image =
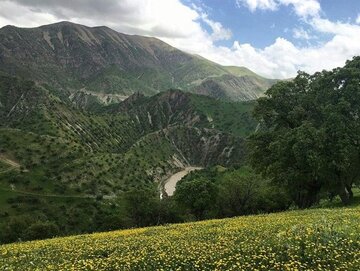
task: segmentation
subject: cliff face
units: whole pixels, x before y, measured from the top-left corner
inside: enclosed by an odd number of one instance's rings
[[[257,98],[274,82],[256,75],[244,68],[234,67],[224,67],[202,58],[182,52],[157,39],[145,37],[121,34],[107,27],[88,27],[67,22],[62,22],[35,28],[19,28],[12,26],[7,26],[0,29],[0,73],[19,76],[54,86],[63,90],[72,92],[81,90],[91,92],[104,94],[118,94],[127,96],[137,92],[149,95],[171,88],[178,88],[215,97],[219,97],[229,100],[247,100]]]

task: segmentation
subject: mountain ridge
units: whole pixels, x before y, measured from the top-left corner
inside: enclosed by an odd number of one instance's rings
[[[127,96],[140,91],[146,95],[152,95],[170,88],[176,88],[191,92],[220,98],[226,100],[252,100],[262,95],[276,80],[266,79],[245,68],[229,66],[222,66],[204,58],[181,51],[156,38],[133,35],[123,34],[104,26],[89,27],[65,21],[33,28],[20,28],[13,26],[6,26],[0,29],[0,73],[14,75],[48,84],[61,89],[69,96],[74,92],[84,90],[92,92],[95,98],[97,93],[106,94],[117,94]],[[208,80],[216,83],[209,85]]]

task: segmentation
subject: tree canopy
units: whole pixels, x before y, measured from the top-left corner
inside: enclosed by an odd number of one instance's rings
[[[259,99],[254,111],[254,115],[260,123],[258,131],[249,138],[250,152],[250,160],[253,167],[270,177],[276,182],[286,187],[298,206],[304,208],[310,206],[319,200],[320,193],[324,192],[333,195],[339,195],[344,203],[348,203],[352,196],[352,186],[360,177],[360,57],[355,57],[352,61],[348,61],[344,67],[328,71],[319,72],[312,75],[303,72],[299,72],[296,78],[290,81],[281,81],[268,90],[265,97]]]

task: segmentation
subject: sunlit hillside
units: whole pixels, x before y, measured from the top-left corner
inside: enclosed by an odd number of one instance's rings
[[[295,211],[266,215],[251,216],[219,220],[126,230],[106,233],[101,233],[6,245],[0,247],[0,262],[1,270],[144,270],[345,270],[360,270],[360,206],[351,208],[327,209],[317,209],[302,211]]]

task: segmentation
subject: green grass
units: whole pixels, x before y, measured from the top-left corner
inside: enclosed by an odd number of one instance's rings
[[[113,65],[105,69],[99,74],[90,79],[86,84],[87,89],[95,91],[103,90],[107,93],[113,93],[125,95],[130,95],[136,92],[138,92],[141,88],[141,92],[146,95],[154,95],[160,91],[164,91],[172,86],[170,77],[160,70],[156,69],[139,69],[135,71],[127,71],[125,72],[118,67]]]
[[[223,68],[232,74],[238,76],[249,76],[260,77],[260,76],[248,69],[244,67],[230,66],[226,66]]]
[[[251,216],[156,227],[84,235],[0,246],[0,265],[6,270],[98,270],[278,270],[326,270],[355,271],[360,269],[360,206],[350,208],[318,209]]]
[[[313,208],[338,208],[343,206],[343,204],[339,196],[337,196],[332,200],[331,201],[328,199],[323,199]],[[354,197],[350,203],[350,206],[356,206],[360,205],[360,187],[358,186],[352,189]]]

